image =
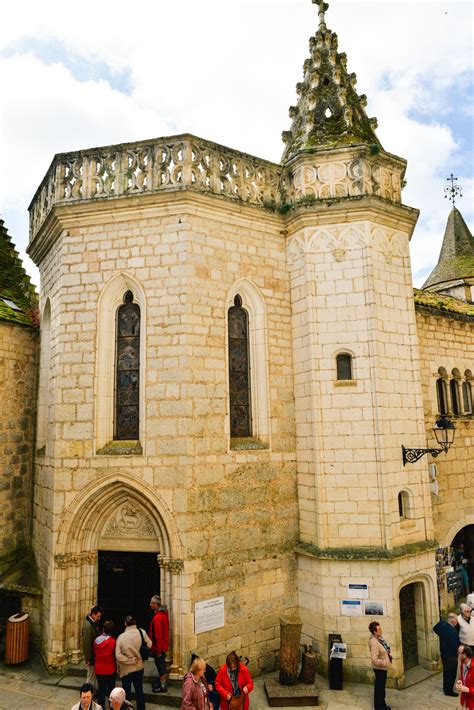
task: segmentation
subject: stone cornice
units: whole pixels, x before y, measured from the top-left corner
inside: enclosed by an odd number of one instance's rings
[[[370,560],[390,561],[396,559],[428,552],[434,552],[438,546],[437,540],[425,540],[395,547],[390,550],[379,547],[365,548],[367,547],[333,548],[320,548],[310,543],[299,543],[295,549],[296,554],[317,559],[349,560],[353,561]]]

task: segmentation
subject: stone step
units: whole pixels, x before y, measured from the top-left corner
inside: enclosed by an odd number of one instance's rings
[[[146,678],[144,683],[145,701],[150,704],[178,708],[181,704],[181,681],[172,681],[168,686],[168,692],[156,694],[152,692],[149,678]],[[76,674],[64,675],[54,681],[50,678],[45,681],[48,685],[53,684],[61,688],[77,690],[79,696],[79,690],[84,682],[85,674],[74,673]],[[116,685],[119,686],[121,685],[120,681],[117,677]]]

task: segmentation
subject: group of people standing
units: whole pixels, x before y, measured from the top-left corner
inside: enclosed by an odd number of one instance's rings
[[[150,607],[153,613],[148,634],[145,630],[138,627],[132,615],[125,618],[125,630],[115,639],[113,622],[107,619],[102,625],[103,609],[95,605],[83,621],[82,638],[83,651],[87,669],[86,685],[92,689],[91,702],[93,695],[97,691],[97,704],[83,706],[79,705],[77,710],[97,710],[94,705],[105,710],[105,702],[108,697],[111,710],[117,672],[121,678],[122,687],[115,690],[124,691],[126,700],[130,701],[132,686],[134,691],[138,710],[145,710],[144,692],[143,688],[144,660],[150,653],[155,662],[158,676],[152,683],[152,690],[156,693],[167,692],[167,679],[166,654],[169,644],[169,618],[167,608],[161,602],[161,598],[155,594],[150,601]],[[86,700],[91,690],[85,690]]]
[[[253,689],[253,682],[249,670],[241,661],[236,652],[232,651],[226,658],[226,662],[216,673],[212,667],[206,664],[204,659],[194,656],[190,670],[184,677],[181,710],[233,710],[249,710],[249,695]]]
[[[467,602],[460,605],[460,614],[449,613],[446,620],[441,620],[433,627],[433,631],[439,636],[440,648],[443,670],[443,691],[445,695],[454,697],[460,694],[461,708],[474,709],[474,665],[472,661],[474,645],[474,619],[473,615],[474,595],[470,594],[467,598]]]

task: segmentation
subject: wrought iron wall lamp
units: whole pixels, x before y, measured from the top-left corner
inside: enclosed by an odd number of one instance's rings
[[[404,466],[408,463],[414,463],[419,460],[422,456],[429,453],[435,458],[442,452],[447,453],[454,441],[455,427],[453,423],[442,415],[435,423],[433,429],[438,444],[441,448],[407,448],[402,445],[402,457]]]

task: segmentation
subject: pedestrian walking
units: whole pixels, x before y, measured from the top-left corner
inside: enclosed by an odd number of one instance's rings
[[[91,683],[87,682],[82,685],[80,689],[80,698],[79,702],[72,706],[71,710],[104,710],[101,706],[93,701],[94,687]]]
[[[254,685],[248,669],[240,660],[235,651],[231,651],[226,658],[226,663],[218,671],[215,685],[220,697],[222,710],[248,710],[249,706],[249,694],[253,689]]]
[[[461,644],[465,644],[470,646],[474,646],[474,622],[470,605],[465,603],[460,604],[460,613],[457,618],[459,626],[459,638]]]
[[[144,666],[140,651],[143,642],[151,649],[152,643],[145,631],[137,628],[135,619],[131,616],[125,617],[125,630],[117,639],[115,652],[119,674],[122,682],[122,686],[126,693],[127,700],[131,700],[131,689],[133,684],[137,706],[137,710],[145,710],[145,704],[143,688],[143,682]]]
[[[109,696],[109,703],[111,710],[128,710],[134,706],[130,702],[126,700],[126,694],[124,689],[120,687],[115,687],[111,692]]]
[[[458,620],[456,613],[449,613],[446,620],[441,620],[433,626],[433,631],[439,636],[440,652],[443,669],[443,691],[446,696],[458,696],[454,691],[454,685],[456,680],[458,660],[458,653],[460,645]]]
[[[214,668],[210,664],[206,662],[206,666],[204,675],[208,686],[209,692],[209,701],[212,705],[215,710],[220,710],[220,698],[219,694],[215,688],[215,683],[217,674]],[[191,663],[197,658],[198,658],[197,654],[191,653]]]
[[[105,699],[115,687],[116,673],[117,672],[115,653],[116,641],[112,634],[114,625],[112,621],[105,621],[103,627],[103,632],[94,640],[94,668],[97,680],[98,691],[97,696],[98,703],[105,709]]]
[[[369,647],[372,665],[375,677],[374,690],[374,710],[390,710],[390,707],[386,704],[385,695],[387,672],[392,662],[391,651],[390,647],[384,639],[382,633],[382,626],[375,621],[370,623],[368,628],[371,634],[369,641]]]
[[[209,700],[209,688],[205,677],[206,663],[201,657],[195,657],[191,664],[190,671],[185,675],[183,684],[181,710],[212,710],[212,705]]]
[[[461,693],[461,708],[474,709],[474,676],[473,651],[470,646],[465,645],[461,653],[460,678],[456,684],[456,690]]]
[[[158,674],[158,679],[152,682],[152,689],[154,693],[163,693],[167,692],[167,679],[166,656],[169,645],[169,615],[166,605],[163,604],[159,595],[153,595],[150,601],[150,607],[154,613],[150,625],[150,637],[152,641],[152,654]]]
[[[97,683],[94,667],[94,642],[100,633],[100,623],[103,613],[103,609],[99,606],[93,606],[89,613],[84,619],[82,629],[82,646],[85,662],[87,666],[87,670],[86,683],[91,683],[95,690]]]

